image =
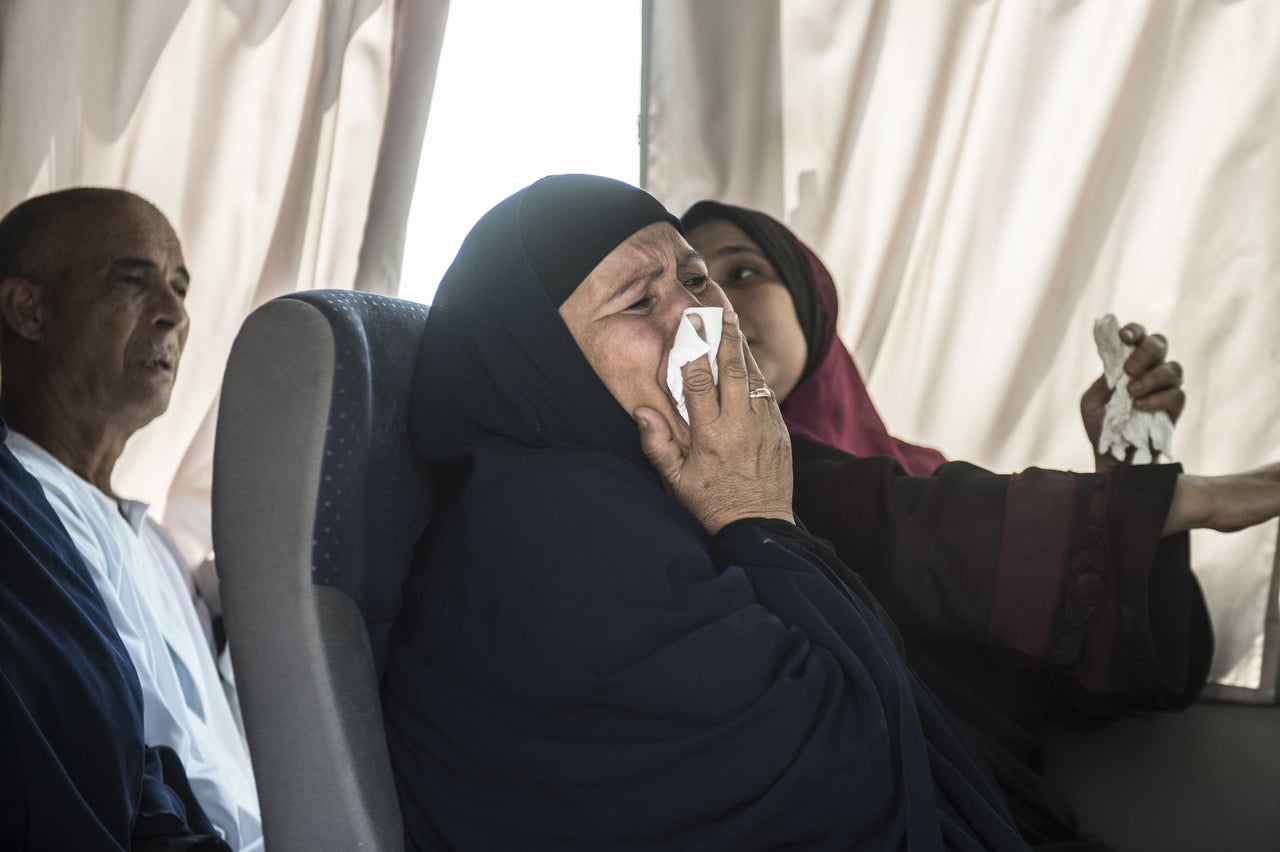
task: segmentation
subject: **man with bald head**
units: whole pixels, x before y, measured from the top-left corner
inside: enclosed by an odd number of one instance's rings
[[[184,298],[191,283],[179,239],[162,212],[141,197],[119,189],[75,188],[28,199],[0,220],[0,412],[11,428],[7,446],[37,479],[89,567],[142,684],[144,725],[148,745],[170,746],[184,762],[195,796],[234,849],[260,849],[261,831],[256,794],[247,752],[191,597],[189,578],[170,541],[146,515],[147,505],[117,496],[111,484],[113,469],[131,435],[166,410],[189,328]]]

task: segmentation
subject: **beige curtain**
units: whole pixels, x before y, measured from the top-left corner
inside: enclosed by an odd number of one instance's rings
[[[213,428],[218,392],[229,347],[245,315],[263,301],[294,290],[333,287],[395,293],[409,206],[449,2],[443,0],[2,0],[0,14],[0,207],[6,210],[31,195],[80,184],[124,186],[152,200],[167,214],[180,236],[193,280],[188,300],[192,329],[169,411],[132,439],[115,473],[117,491],[150,501],[194,564],[210,547],[209,504]]]
[[[1187,377],[1189,404],[1175,435],[1175,456],[1193,473],[1225,473],[1280,459],[1280,10],[1272,0],[889,0],[885,2],[830,0],[650,0],[647,17],[645,183],[675,211],[704,196],[765,208],[789,223],[824,256],[842,289],[842,335],[855,352],[884,418],[894,433],[1001,471],[1038,465],[1090,470],[1093,462],[1078,420],[1077,396],[1101,369],[1091,339],[1092,320],[1108,311],[1166,333]],[[1214,673],[1222,696],[1265,701],[1276,693],[1276,591],[1275,523],[1243,533],[1193,535],[1195,565],[1211,603],[1219,639]]]

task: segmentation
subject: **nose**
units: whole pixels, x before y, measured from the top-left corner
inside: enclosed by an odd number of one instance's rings
[[[727,302],[717,287],[713,284],[704,289],[699,293],[695,293],[682,284],[677,283],[680,293],[679,297],[670,300],[669,316],[667,329],[669,344],[673,343],[685,309],[699,307],[729,307]],[[695,328],[700,328],[701,319],[695,319]]]
[[[717,307],[726,308],[730,306],[725,293],[714,281],[708,278],[705,285],[695,291],[690,289],[682,284],[676,283],[683,295],[680,300],[680,311],[692,307]]]
[[[722,292],[724,301],[728,306],[732,306],[735,310],[739,310],[739,306],[746,298],[742,289],[733,290],[725,289]]]
[[[686,309],[690,308],[707,306],[707,303],[699,299],[698,295],[682,285],[678,285],[679,293],[677,297],[669,300],[667,311],[667,323],[669,335],[673,340],[683,314]]]
[[[151,306],[153,321],[156,325],[174,329],[181,333],[186,331],[189,324],[189,320],[184,301],[177,288],[186,286],[185,281],[165,282],[160,283],[154,288]]]
[[[699,295],[683,287],[681,289],[686,298],[682,300],[681,310],[692,307],[702,307],[708,305],[705,301],[699,298]]]
[[[718,285],[715,281],[711,280],[701,294],[699,298],[702,305],[737,310],[736,304],[730,296],[728,291]]]

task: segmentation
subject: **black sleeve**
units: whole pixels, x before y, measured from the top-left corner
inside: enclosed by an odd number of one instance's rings
[[[1187,535],[1160,536],[1180,470],[1176,465],[1121,467],[1106,475],[1032,469],[1013,475],[996,474],[963,462],[946,462],[931,477],[910,477],[889,457],[856,458],[824,445],[793,437],[796,512],[812,532],[830,542],[843,561],[863,578],[905,635],[936,641],[959,640],[1006,651],[1031,664],[1054,667],[1068,673],[1084,692],[1102,696],[1130,696],[1148,706],[1182,706],[1204,687],[1213,639],[1202,594],[1191,570]]]

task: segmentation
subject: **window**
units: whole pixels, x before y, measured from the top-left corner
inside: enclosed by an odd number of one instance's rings
[[[485,211],[513,192],[544,175],[565,172],[595,173],[637,183],[639,179],[639,120],[641,63],[641,3],[637,0],[455,0],[451,5],[408,228],[400,296],[428,303],[468,230]]]

